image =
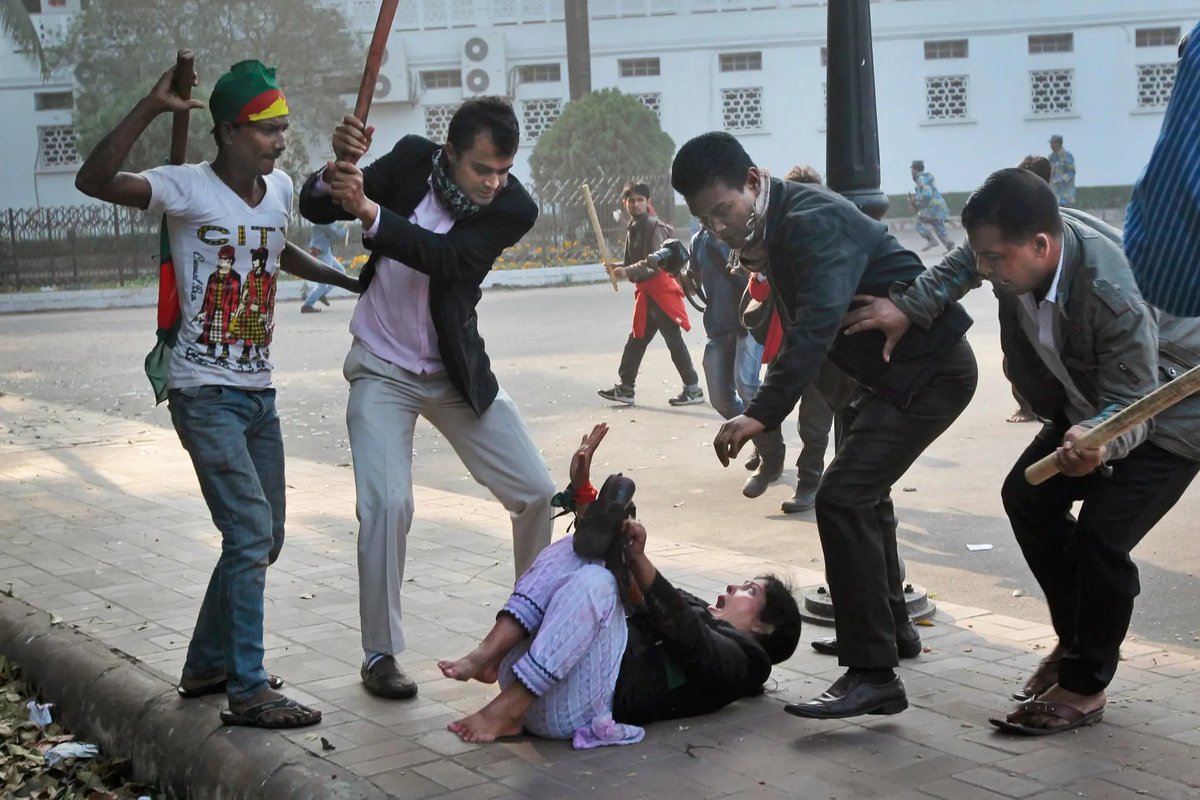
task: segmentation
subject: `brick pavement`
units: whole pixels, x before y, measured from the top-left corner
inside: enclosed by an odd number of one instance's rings
[[[920,629],[929,652],[901,668],[913,707],[896,717],[827,722],[797,720],[781,712],[783,702],[815,695],[841,672],[833,660],[813,654],[806,642],[829,631],[808,626],[796,656],[776,670],[766,694],[708,717],[652,725],[642,745],[576,753],[564,743],[525,738],[483,746],[467,745],[445,730],[446,723],[482,705],[495,689],[441,679],[434,660],[464,653],[486,631],[512,580],[507,517],[498,504],[419,487],[404,604],[411,648],[399,659],[422,686],[413,702],[390,703],[368,696],[359,685],[353,485],[350,469],[288,459],[288,542],[267,580],[267,666],[287,679],[292,695],[325,711],[321,727],[283,734],[335,769],[347,769],[397,798],[568,798],[613,792],[624,800],[639,798],[980,798],[1191,798],[1200,791],[1200,661],[1154,644],[1129,640],[1102,725],[1050,739],[1011,738],[994,733],[986,718],[1012,705],[1006,698],[1053,640],[1046,626],[941,601],[934,626]],[[189,463],[172,432],[115,417],[0,394],[0,587],[170,681],[179,674],[191,625],[219,546]],[[765,565],[742,554],[652,538],[653,560],[674,582],[703,596],[716,594],[732,576],[750,575]],[[782,563],[770,565],[805,586],[821,579],[812,569]],[[197,701],[196,720],[216,729],[220,699]]]

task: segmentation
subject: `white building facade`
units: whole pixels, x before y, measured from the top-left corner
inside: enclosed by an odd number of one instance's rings
[[[1050,135],[1059,133],[1076,159],[1079,186],[1127,186],[1135,180],[1154,143],[1173,81],[1178,38],[1200,19],[1198,0],[1058,0],[878,0],[871,4],[883,187],[890,194],[910,189],[909,162],[921,157],[944,191],[969,191],[997,167],[1015,164],[1025,153],[1047,154]],[[756,161],[780,174],[794,163],[809,163],[824,171],[826,3],[809,0],[589,0],[592,86],[634,94],[655,111],[677,145],[706,130],[726,129],[738,136]],[[389,144],[408,132],[441,139],[456,104],[477,93],[511,97],[522,123],[523,142],[514,171],[523,178],[536,137],[552,123],[568,100],[563,0],[402,0],[371,113],[377,142]],[[0,183],[0,208],[85,202],[71,185],[78,157],[70,146],[69,83],[42,83],[28,61],[0,49],[0,143],[15,174]],[[345,11],[355,29],[370,37],[379,0],[326,0]],[[43,7],[38,15],[47,25],[77,9],[79,0],[25,0]]]

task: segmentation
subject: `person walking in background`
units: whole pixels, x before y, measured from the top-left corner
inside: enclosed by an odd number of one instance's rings
[[[949,218],[949,210],[944,198],[936,186],[934,176],[926,171],[924,161],[917,159],[911,163],[911,174],[916,188],[909,195],[910,204],[916,215],[916,230],[928,243],[922,250],[928,250],[936,247],[939,240],[948,252],[955,247],[947,232],[946,223]]]
[[[1075,160],[1072,154],[1063,148],[1063,138],[1060,134],[1051,135],[1050,141],[1051,153],[1048,158],[1051,169],[1050,185],[1056,197],[1059,206],[1074,206],[1076,199],[1076,171]]]
[[[609,389],[601,389],[596,393],[604,399],[628,405],[634,404],[636,378],[647,347],[656,334],[661,332],[683,384],[683,391],[667,400],[673,407],[703,403],[704,395],[681,331],[691,330],[682,288],[674,277],[659,268],[656,260],[651,257],[673,233],[673,229],[650,211],[650,190],[646,183],[629,183],[623,189],[622,200],[629,217],[623,265],[605,265],[617,279],[625,279],[635,284],[635,302],[632,329],[624,348],[618,371],[619,383]]]
[[[333,244],[342,240],[345,232],[344,224],[339,222],[313,226],[308,247],[310,254],[332,268],[344,273],[345,269],[333,253]],[[301,313],[317,313],[321,310],[314,306],[318,301],[324,305],[329,306],[327,296],[332,287],[330,284],[316,284],[305,296],[301,309]]]

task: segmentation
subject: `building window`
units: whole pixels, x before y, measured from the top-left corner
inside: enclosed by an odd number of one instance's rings
[[[1060,34],[1046,34],[1038,35],[1032,34],[1028,36],[1028,53],[1033,54],[1068,52],[1073,52],[1073,33],[1064,33]]]
[[[634,94],[633,96],[649,109],[661,120],[661,93],[646,93]]]
[[[426,137],[437,143],[445,143],[450,120],[458,106],[454,104],[430,105],[424,108]]]
[[[527,65],[518,67],[518,78],[520,83],[557,82],[561,80],[561,65],[557,63],[541,64]]]
[[[1135,47],[1156,47],[1165,46],[1176,47],[1181,37],[1181,29],[1177,26],[1172,27],[1136,29],[1135,36]]]
[[[561,113],[563,101],[559,98],[542,99],[527,100],[522,103],[523,125],[524,130],[523,134],[524,142],[528,144],[535,144],[541,134],[548,130]]]
[[[757,130],[763,128],[762,101],[762,87],[744,88],[725,89],[721,91],[724,129],[731,131]]]
[[[926,77],[926,92],[927,120],[935,120],[967,119],[968,115],[968,76],[961,75],[957,76]]]
[[[927,41],[924,43],[925,59],[932,60],[966,58],[968,54],[968,40],[963,39],[955,40]]]
[[[462,86],[462,80],[461,69],[444,69],[442,70],[434,70],[420,71],[419,75],[422,88],[428,89],[457,88]]]
[[[73,94],[69,91],[63,92],[45,92],[35,93],[35,110],[39,111],[62,110],[71,110],[73,107]]]
[[[1153,64],[1137,65],[1138,108],[1164,108],[1168,105],[1176,74],[1176,63],[1165,63],[1163,64]]]
[[[721,72],[762,71],[762,52],[746,52],[744,53],[723,53],[719,55],[719,68]]]
[[[1031,112],[1034,116],[1064,114],[1073,112],[1073,70],[1048,70],[1034,71],[1030,72],[1031,88]]]
[[[624,78],[650,76],[659,76],[661,72],[659,57],[648,58],[618,59],[619,77]]]
[[[73,127],[69,125],[63,126],[42,126],[38,128],[39,144],[39,152],[38,163],[40,167],[65,167],[79,164],[81,159],[77,149],[77,138]]]

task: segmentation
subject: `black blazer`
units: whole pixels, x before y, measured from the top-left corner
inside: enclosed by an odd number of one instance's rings
[[[499,388],[478,329],[476,307],[482,295],[480,285],[503,250],[519,241],[537,220],[538,208],[523,185],[510,174],[506,185],[477,216],[457,222],[447,234],[434,234],[407,220],[428,192],[435,142],[412,134],[401,139],[390,152],[363,169],[364,194],[381,206],[381,217],[375,238],[363,240],[371,254],[360,276],[367,292],[379,258],[383,255],[430,276],[430,308],[441,358],[450,380],[479,416],[483,414],[494,400]],[[309,177],[300,194],[300,213],[313,223],[322,224],[352,217],[327,196],[314,196],[312,190],[320,171]]]
[[[893,282],[909,283],[924,269],[919,257],[902,247],[885,225],[863,214],[853,203],[824,186],[780,181],[772,178],[766,225],[768,260],[766,271],[785,332],[781,349],[745,413],[770,428],[776,427],[791,413],[806,386],[815,380],[825,358],[867,388],[903,409],[937,369],[973,322],[959,303],[951,303],[928,330],[914,325],[898,344],[889,363],[882,360],[884,337],[878,330],[847,336],[841,334],[841,321],[856,294],[886,297]]]

